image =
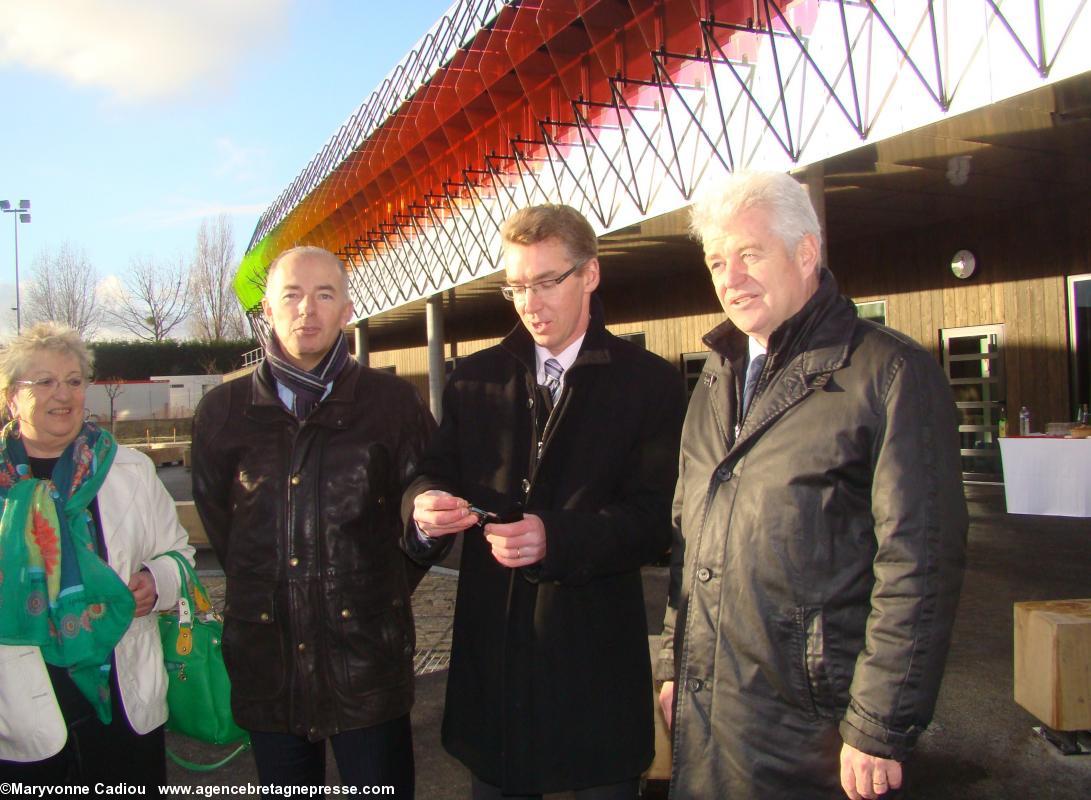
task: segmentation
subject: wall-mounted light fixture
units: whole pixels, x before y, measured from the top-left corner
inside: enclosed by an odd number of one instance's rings
[[[972,156],[968,155],[959,155],[949,158],[946,177],[951,186],[959,187],[967,184],[971,172]]]
[[[951,261],[950,266],[952,272],[955,277],[959,279],[968,279],[975,273],[976,267],[976,259],[973,253],[968,250],[963,249],[955,253]]]

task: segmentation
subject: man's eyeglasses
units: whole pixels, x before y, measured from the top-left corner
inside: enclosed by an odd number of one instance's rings
[[[587,262],[581,262],[556,278],[551,278],[528,285],[501,285],[500,290],[506,300],[512,301],[525,299],[528,290],[540,297],[546,297],[556,290],[559,285]]]
[[[77,391],[85,385],[86,381],[83,377],[73,377],[62,380],[52,377],[33,380],[18,380],[13,382],[16,384],[26,386],[37,392],[48,394],[54,393],[62,383],[72,391]]]

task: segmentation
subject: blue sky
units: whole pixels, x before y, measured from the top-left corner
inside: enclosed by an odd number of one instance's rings
[[[19,225],[20,281],[28,280],[34,260],[43,249],[54,251],[66,240],[86,252],[104,282],[124,276],[133,257],[189,258],[201,219],[225,211],[233,219],[237,259],[241,257],[259,215],[448,7],[453,0],[229,0],[41,0],[17,3],[2,0],[0,10],[0,200],[31,199],[33,223]],[[14,330],[14,269],[13,214],[0,218],[0,335]]]

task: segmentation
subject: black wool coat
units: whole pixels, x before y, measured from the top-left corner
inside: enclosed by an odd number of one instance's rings
[[[498,564],[479,526],[465,531],[443,731],[443,745],[481,779],[516,794],[562,791],[622,781],[640,775],[653,757],[653,699],[640,568],[662,555],[670,543],[670,512],[684,402],[680,373],[662,359],[607,332],[596,300],[589,329],[550,418],[536,384],[534,346],[529,334],[520,325],[500,344],[460,361],[446,388],[440,429],[403,501],[407,552],[426,563],[443,557],[453,536],[422,549],[411,521],[413,498],[423,490],[442,488],[488,510],[501,511],[519,502],[544,521],[548,553],[539,565],[513,570]]]

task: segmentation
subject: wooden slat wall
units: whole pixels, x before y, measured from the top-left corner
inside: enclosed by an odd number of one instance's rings
[[[1047,421],[1067,420],[1071,414],[1066,275],[1091,272],[1091,195],[1052,205],[1019,209],[1004,217],[971,218],[891,237],[830,243],[830,260],[842,291],[857,301],[887,300],[887,324],[911,336],[939,358],[940,329],[1001,323],[1005,325],[1006,398],[1010,417],[1024,404],[1033,410],[1035,426],[1041,429]],[[601,290],[610,329],[617,333],[645,332],[647,347],[678,367],[682,353],[704,350],[701,336],[724,319],[704,268],[697,259],[677,265],[677,278],[668,284],[612,286],[607,272]],[[427,393],[426,347],[374,352],[371,359],[373,366],[395,365],[399,375],[415,383],[425,397]],[[948,268],[952,255],[959,249],[970,249],[977,258],[977,273],[967,281],[955,279]],[[499,342],[499,337],[457,342],[457,352],[462,357]]]
[[[1005,363],[1009,416],[1023,404],[1032,410],[1035,428],[1041,430],[1046,422],[1068,420],[1071,413],[1066,276],[1087,272],[1091,254],[1086,228],[1091,212],[1091,199],[1085,196],[1061,205],[1023,208],[1006,216],[960,220],[952,224],[904,233],[895,240],[860,240],[834,248],[830,259],[842,291],[857,300],[887,300],[887,324],[913,337],[939,357],[940,329],[1002,323],[1005,327]],[[957,280],[949,270],[950,259],[958,249],[968,249],[977,257],[977,271],[969,280]]]
[[[723,321],[723,312],[669,319],[644,320],[608,325],[608,329],[617,334],[645,332],[647,348],[663,357],[681,370],[681,354],[706,350],[700,338],[711,328]],[[423,397],[427,397],[428,388],[427,375],[427,347],[418,347],[392,351],[371,352],[370,365],[375,368],[394,366],[397,374],[414,384]],[[457,348],[459,357],[466,356],[499,343],[499,337],[459,342]],[[446,350],[449,357],[450,351],[449,344]]]

